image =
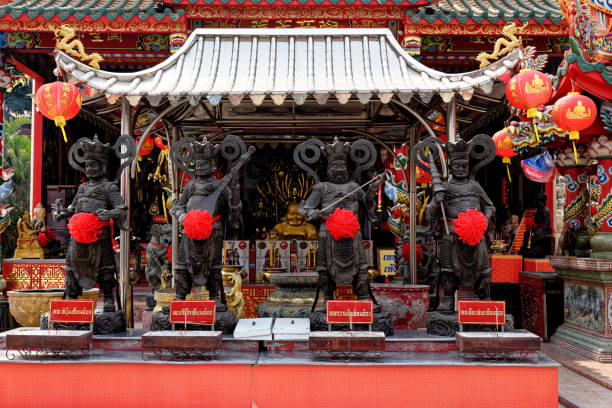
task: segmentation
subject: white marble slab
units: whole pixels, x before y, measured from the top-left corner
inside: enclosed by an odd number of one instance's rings
[[[273,318],[259,318],[255,319],[243,319],[239,320],[233,334],[234,338],[238,339],[259,340],[273,340],[272,332]]]
[[[308,340],[310,333],[310,320],[306,318],[276,318],[274,324],[273,330],[274,340]]]

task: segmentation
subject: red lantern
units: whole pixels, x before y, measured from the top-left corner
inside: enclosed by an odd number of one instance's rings
[[[509,168],[509,164],[511,163],[510,158],[516,156],[517,154],[514,150],[511,136],[507,128],[505,128],[495,133],[492,139],[495,143],[497,149],[496,154],[502,158],[503,163],[507,164],[507,168],[508,178],[511,183],[511,178]]]
[[[575,141],[579,139],[579,131],[587,128],[594,123],[597,115],[597,108],[593,100],[586,96],[581,95],[577,92],[569,92],[568,95],[557,100],[553,106],[551,114],[553,120],[555,124],[564,130],[569,131],[569,139],[572,141],[576,164],[577,162],[577,154],[575,145]]]
[[[66,121],[77,115],[81,107],[82,101],[82,97],[79,89],[74,85],[70,83],[60,82],[53,82],[42,86],[36,93],[35,99],[37,107],[42,114],[49,119],[54,120],[56,126],[60,127],[65,141],[67,140],[64,128]]]
[[[155,144],[153,140],[151,139],[150,135],[147,135],[144,141],[138,154],[141,157],[148,155],[153,149]],[[140,138],[138,140],[140,143]]]
[[[168,145],[164,144],[164,140],[162,136],[157,136],[155,139],[155,144],[160,150],[164,150],[168,149]]]
[[[527,118],[533,118],[536,139],[539,143],[539,138],[535,122],[538,112],[537,108],[548,101],[552,94],[552,86],[551,82],[547,76],[539,71],[529,70],[522,70],[520,73],[512,77],[507,84],[506,89],[506,96],[510,104],[518,109],[527,110]]]

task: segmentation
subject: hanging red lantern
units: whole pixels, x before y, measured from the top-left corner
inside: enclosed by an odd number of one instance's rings
[[[168,149],[168,145],[164,144],[164,140],[162,136],[157,136],[155,139],[155,144],[160,150],[164,150]]]
[[[80,110],[82,102],[82,98],[80,90],[74,84],[63,82],[53,82],[42,86],[36,93],[35,100],[38,108],[42,115],[49,119],[54,120],[56,126],[61,128],[65,143],[67,140],[64,128],[66,121],[76,116]]]
[[[579,131],[587,128],[594,123],[597,115],[597,107],[592,99],[577,92],[569,92],[568,95],[557,100],[553,106],[551,114],[554,123],[562,129],[569,132],[569,138],[572,142],[575,156],[575,161],[577,164],[577,154],[575,145],[575,141],[579,139]]]
[[[550,79],[543,73],[533,70],[522,70],[520,73],[512,77],[508,82],[506,88],[506,96],[510,104],[517,109],[526,110],[528,118],[533,118],[534,131],[536,136],[536,139],[539,143],[539,137],[535,122],[538,112],[537,108],[547,102],[550,98],[552,94],[552,85]]]
[[[153,149],[155,145],[155,144],[150,135],[147,135],[144,141],[138,154],[141,157],[148,155]],[[140,138],[138,138],[138,142],[140,142]]]
[[[502,157],[502,162],[506,164],[507,168],[508,179],[511,183],[511,178],[509,168],[510,162],[511,164],[510,158],[516,156],[517,154],[514,150],[512,142],[512,138],[507,128],[505,128],[497,132],[496,132],[492,138],[495,143],[496,147],[496,155]]]

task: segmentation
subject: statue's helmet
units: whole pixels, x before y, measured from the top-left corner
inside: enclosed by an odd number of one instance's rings
[[[340,161],[344,162],[345,165],[347,161],[347,155],[350,150],[350,143],[346,143],[340,142],[337,136],[336,136],[331,144],[328,143],[324,145],[323,150],[329,164],[330,163]]]
[[[102,163],[106,164],[108,159],[108,154],[111,148],[109,143],[104,144],[100,142],[97,135],[94,135],[94,138],[91,140],[84,140],[80,143],[80,147],[84,152],[84,160],[96,160]]]
[[[448,155],[449,164],[456,160],[469,160],[470,152],[470,147],[468,143],[461,139],[454,143],[451,142],[447,143],[446,148]]]
[[[196,166],[196,174],[200,174],[206,176],[210,175],[214,170],[213,165],[215,157],[217,154],[220,146],[208,142],[206,138],[201,142],[196,142],[192,144],[194,153],[194,158]]]

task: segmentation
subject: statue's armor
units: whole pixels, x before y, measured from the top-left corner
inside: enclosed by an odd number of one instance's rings
[[[474,209],[489,215],[494,214],[494,206],[478,182],[468,180],[463,183],[451,181],[442,184],[445,190],[444,205],[448,223],[449,235],[444,235],[438,242],[438,257],[441,273],[445,276],[443,281],[445,295],[451,295],[461,284],[467,287],[473,287],[475,292],[479,297],[484,298],[489,296],[488,289],[491,271],[484,234],[479,243],[473,246],[465,244],[460,240],[454,232],[454,224],[459,214],[469,209]],[[432,203],[431,210],[438,212],[439,206]]]
[[[221,271],[223,260],[223,221],[229,220],[232,225],[236,224],[241,212],[241,202],[232,203],[230,188],[226,187],[221,190],[219,186],[220,182],[212,177],[204,180],[196,178],[187,184],[180,198],[173,207],[171,211],[177,218],[193,210],[207,210],[213,217],[220,216],[218,220],[213,223],[213,230],[210,237],[205,240],[192,240],[183,234],[176,268],[177,274],[187,273],[184,277],[185,281],[180,283],[189,287],[193,284],[200,285],[206,285],[211,299],[216,299],[221,283]],[[178,293],[186,289],[177,288],[177,295],[182,296]],[[213,282],[208,281],[212,275]]]
[[[332,298],[335,285],[357,285],[367,292],[367,271],[368,265],[366,255],[362,243],[362,236],[360,231],[352,238],[347,238],[336,241],[330,235],[325,222],[322,222],[319,233],[317,253],[317,272],[322,273],[328,273],[334,284],[329,284],[325,295],[326,299]],[[342,197],[357,189],[359,186],[355,181],[342,184],[336,184],[328,182],[322,182],[315,185],[302,210],[308,220],[312,219],[313,210],[325,208]],[[365,199],[365,195],[362,190],[358,190],[321,214],[325,219],[338,208],[348,209],[358,217],[359,203]]]
[[[69,298],[76,298],[83,289],[92,289],[99,280],[104,285],[114,285],[116,281],[115,275],[117,270],[115,260],[110,225],[103,226],[96,242],[88,244],[79,243],[72,237],[66,259],[66,285]],[[100,209],[110,210],[115,226],[114,233],[118,233],[118,228],[123,227],[127,212],[127,208],[124,203],[117,185],[107,180],[100,181],[88,181],[80,185],[76,195],[71,205],[67,208],[74,213],[95,213]],[[77,282],[72,282],[73,278]]]

